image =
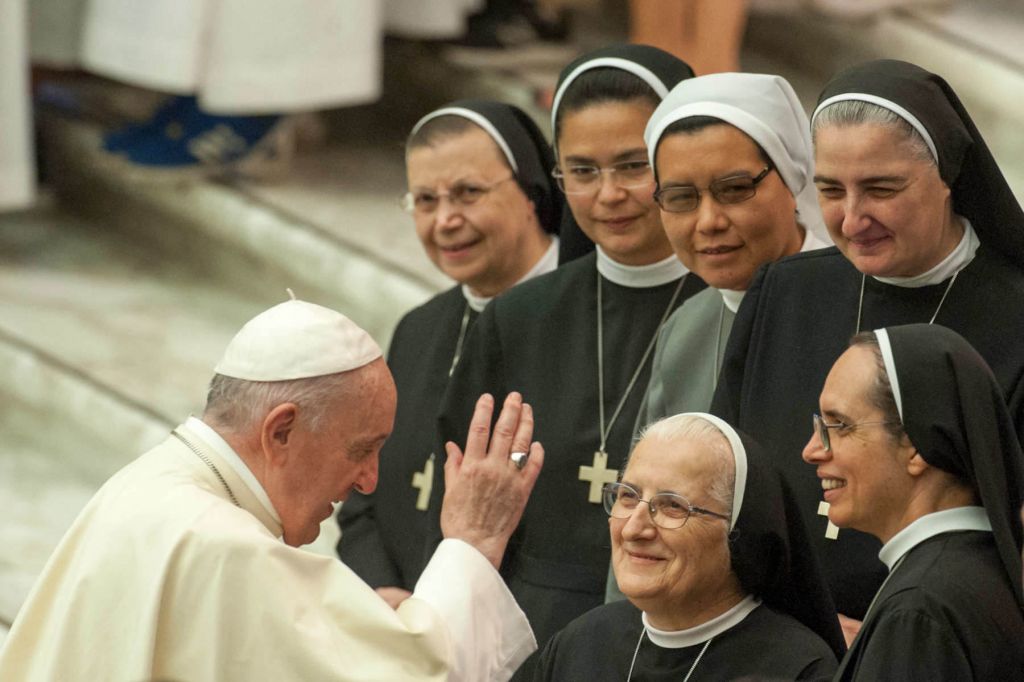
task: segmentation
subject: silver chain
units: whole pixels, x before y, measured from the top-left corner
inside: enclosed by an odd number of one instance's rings
[[[597,271],[597,347],[599,398],[600,439],[600,452],[605,453],[607,438],[616,420],[641,373],[646,362],[655,345],[661,330],[672,311],[688,275],[684,274],[680,280],[647,347],[614,412],[609,423],[605,422],[604,378],[603,373],[603,304],[601,274]]]
[[[693,673],[713,639],[712,636],[704,645],[691,666],[683,682],[688,682]],[[626,680],[626,682],[630,682],[639,650],[647,629],[643,628],[637,643]]]
[[[186,439],[176,430],[171,433],[184,444],[202,461],[211,469],[224,488],[233,504],[237,507],[241,506],[220,472],[210,459],[203,454],[198,448]]]
[[[927,324],[933,324],[960,271],[959,269],[951,278],[933,314]],[[865,287],[866,277],[862,272],[862,279],[858,305],[857,320],[855,332],[859,334],[861,325],[863,301]]]

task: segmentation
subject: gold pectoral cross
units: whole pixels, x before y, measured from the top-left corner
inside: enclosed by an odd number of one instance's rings
[[[432,452],[425,464],[423,471],[414,473],[412,480],[412,487],[419,489],[416,504],[416,510],[424,511],[428,508],[431,491],[434,472],[434,464],[435,456]]]
[[[593,466],[581,465],[579,469],[579,480],[590,483],[588,498],[589,503],[601,504],[603,486],[606,483],[617,482],[619,472],[615,469],[607,469],[608,454],[600,450],[594,452]]]
[[[840,529],[829,520],[826,528],[825,537],[832,540],[836,540]],[[817,513],[827,518],[830,507],[830,504],[822,500],[819,504]]]

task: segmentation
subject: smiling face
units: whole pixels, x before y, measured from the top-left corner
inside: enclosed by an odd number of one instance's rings
[[[414,147],[407,154],[406,168],[409,191],[414,195],[420,193],[443,194],[457,187],[493,188],[471,205],[458,207],[445,197],[438,202],[436,210],[428,213],[413,211],[416,232],[429,258],[445,274],[483,296],[493,296],[508,288],[525,275],[542,256],[550,241],[540,226],[532,203],[514,180],[508,163],[491,137],[475,126],[460,134],[442,137],[428,145]]]
[[[745,290],[759,266],[799,251],[804,239],[795,217],[796,202],[776,170],[770,171],[757,186],[755,196],[740,203],[722,204],[706,189],[711,182],[739,175],[755,177],[767,166],[755,143],[737,128],[724,123],[709,126],[692,133],[674,133],[660,141],[656,160],[660,186],[664,188],[686,185],[696,186],[700,192],[700,202],[694,211],[683,213],[661,212],[661,218],[670,242],[680,260],[713,288]]]
[[[362,373],[357,382],[357,389],[348,391],[329,408],[318,430],[310,430],[302,420],[300,412],[287,438],[289,451],[275,463],[265,488],[281,518],[285,543],[294,546],[308,544],[318,537],[321,522],[333,515],[333,503],[345,500],[353,489],[369,494],[376,488],[379,451],[392,429],[396,400],[395,385],[383,359],[379,359],[356,371]]]
[[[620,590],[639,608],[645,611],[655,627],[673,630],[702,622],[738,592],[738,582],[731,568],[731,560],[727,542],[728,522],[711,516],[693,513],[681,529],[664,529],[654,524],[646,504],[640,503],[627,519],[609,518],[613,567]],[[646,501],[659,492],[672,492],[683,496],[693,505],[723,514],[728,511],[708,495],[715,473],[721,470],[721,454],[703,440],[681,439],[668,443],[656,438],[645,438],[636,446],[623,475],[623,482],[635,488]]]
[[[825,451],[817,434],[813,434],[803,452],[803,460],[817,466],[817,474],[822,484],[824,500],[829,503],[828,520],[842,528],[852,528],[872,534],[884,542],[904,526],[914,480],[908,472],[907,463],[916,451],[905,437],[898,443],[882,424],[830,429],[830,452]],[[820,397],[820,413],[827,423],[856,424],[887,421],[885,413],[870,401],[870,392],[876,380],[877,364],[874,352],[867,347],[853,346],[843,353],[830,371]]]
[[[861,272],[873,276],[902,277],[920,275],[940,262],[957,246],[964,230],[952,214],[950,189],[942,180],[934,163],[916,158],[909,143],[894,129],[884,125],[861,124],[850,126],[826,126],[815,132],[816,182],[823,216],[831,237],[847,259]]]
[[[565,195],[572,213],[582,231],[614,260],[627,265],[644,265],[656,262],[670,256],[672,251],[662,226],[658,208],[653,199],[654,183],[652,173],[649,182],[640,187],[622,189],[608,173],[603,173],[599,187],[594,193]],[[648,155],[642,133],[655,107],[643,97],[624,102],[614,101],[591,104],[561,115],[558,142],[559,166],[564,174],[573,166],[597,166],[606,169],[615,164],[631,161],[646,161]]]

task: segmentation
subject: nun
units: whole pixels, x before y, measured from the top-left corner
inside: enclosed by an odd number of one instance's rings
[[[558,256],[558,231],[563,203],[550,172],[554,155],[539,129],[525,113],[510,104],[482,100],[456,101],[424,116],[414,127],[405,146],[409,193],[403,198],[425,252],[437,267],[457,284],[405,315],[395,329],[387,359],[399,393],[394,431],[381,452],[377,490],[368,496],[354,492],[337,516],[342,533],[337,549],[340,558],[393,605],[412,592],[427,557],[423,553],[426,512],[435,470],[441,471],[435,453],[437,408],[451,373],[461,356],[467,335],[490,300],[516,284],[556,269]]]
[[[649,425],[634,450],[619,482],[605,485],[604,496],[618,585],[629,599],[598,607],[575,620],[549,642],[542,654],[535,681],[576,680],[619,682],[626,680],[733,680],[743,678],[781,680],[830,680],[846,648],[829,594],[798,510],[789,491],[758,447],[723,421],[705,413],[683,413]]]
[[[557,271],[518,286],[489,305],[467,338],[462,359],[454,371],[440,414],[441,438],[456,441],[466,429],[477,396],[515,385],[538,414],[536,437],[550,454],[545,476],[531,497],[503,571],[541,643],[577,616],[603,602],[610,553],[601,502],[601,485],[615,480],[629,449],[635,418],[649,373],[651,355],[661,325],[684,300],[705,287],[674,257],[653,199],[654,184],[643,139],[644,125],[671,86],[693,74],[685,63],[655,48],[631,45],[607,48],[584,56],[567,66],[559,80],[553,114],[557,159],[554,171],[578,226],[596,246],[595,250],[560,267]],[[443,488],[440,467],[436,467],[432,507],[439,510]],[[518,678],[530,679],[529,667]]]
[[[878,555],[889,571],[840,669],[837,680],[1010,680],[1024,677],[1024,621],[1021,576],[1022,527],[1018,512],[1024,495],[1024,463],[1015,428],[1003,398],[1003,389],[981,356],[957,333],[939,325],[911,324],[858,334],[830,371],[820,397],[820,413],[813,416],[814,430],[802,458],[814,466],[834,525],[866,532],[884,543]]]
[[[1024,214],[961,102],[942,78],[906,62],[883,60],[859,65],[837,75],[825,88],[811,120],[815,148],[815,181],[826,226],[836,247],[794,255],[766,267],[752,280],[732,329],[711,411],[753,436],[778,458],[776,463],[795,490],[822,561],[840,613],[859,621],[887,572],[877,557],[879,543],[874,537],[853,529],[840,530],[827,519],[828,503],[820,498],[820,483],[800,460],[806,416],[817,405],[817,391],[852,335],[862,330],[909,323],[937,323],[956,330],[976,348],[993,370],[1019,434],[1024,425],[1024,294]]]
[[[669,414],[709,410],[735,315],[759,266],[789,255],[829,246],[813,183],[813,156],[808,119],[790,83],[778,75],[727,73],[699,77],[680,83],[659,106],[646,126],[645,137],[657,186],[655,196],[670,243],[685,266],[710,286],[690,299],[668,319],[656,346],[650,382],[637,420],[638,429]]]

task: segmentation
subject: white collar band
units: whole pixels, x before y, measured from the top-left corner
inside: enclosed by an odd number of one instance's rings
[[[647,635],[651,642],[660,647],[670,649],[676,649],[699,645],[725,632],[739,624],[754,610],[761,605],[761,600],[749,595],[724,613],[704,623],[689,629],[674,631],[665,631],[657,629],[650,625],[646,611],[642,615],[642,622]]]
[[[877,281],[896,286],[907,288],[918,288],[938,284],[947,280],[972,262],[980,245],[980,241],[973,227],[967,218],[957,216],[964,226],[964,233],[959,243],[941,262],[922,274],[910,277],[874,277]]]
[[[688,273],[687,269],[674,254],[660,261],[646,265],[638,266],[633,266],[622,264],[610,258],[598,244],[596,248],[598,272],[606,279],[618,285],[633,288],[649,288],[666,284],[680,278]]]
[[[882,548],[879,553],[879,558],[891,571],[898,560],[919,544],[935,536],[945,533],[960,531],[973,531],[992,532],[991,524],[984,507],[976,506],[966,506],[936,512],[920,517],[893,536]]]

